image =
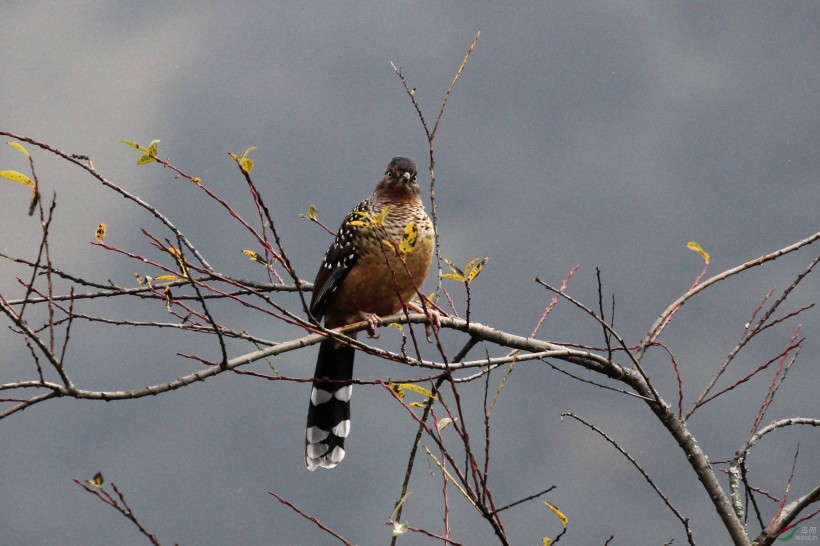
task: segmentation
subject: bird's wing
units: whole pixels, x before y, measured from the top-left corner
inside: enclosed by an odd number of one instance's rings
[[[342,283],[357,260],[356,232],[360,227],[350,223],[361,219],[357,213],[366,210],[365,201],[346,217],[339,229],[333,242],[327,251],[315,279],[310,307],[310,312],[317,320],[321,320],[328,299]]]

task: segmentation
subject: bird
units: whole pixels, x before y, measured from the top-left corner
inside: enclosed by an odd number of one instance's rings
[[[366,319],[370,324],[369,332],[373,335],[382,317],[398,312],[405,307],[425,281],[432,261],[435,245],[435,230],[421,199],[415,160],[404,156],[396,156],[390,162],[372,194],[352,210],[343,221],[324,257],[314,282],[309,311],[317,325],[324,318],[324,326],[329,330]],[[350,431],[350,403],[355,351],[353,347],[327,337],[320,344],[309,403],[305,439],[305,461],[308,469],[333,468],[341,462],[345,455],[344,442]],[[413,243],[404,247],[404,252],[398,250],[403,238]]]

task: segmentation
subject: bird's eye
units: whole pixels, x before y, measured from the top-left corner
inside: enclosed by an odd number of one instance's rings
[[[417,180],[417,175],[413,175],[411,180],[413,181],[411,182],[416,182]]]
[[[393,174],[391,170],[390,172],[389,170],[385,172],[385,174],[388,179],[392,179],[393,178]]]

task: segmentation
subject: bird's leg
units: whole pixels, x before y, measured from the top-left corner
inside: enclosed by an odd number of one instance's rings
[[[425,334],[429,342],[434,330],[438,331],[440,328],[440,323],[441,315],[437,310],[428,306],[426,310],[411,302],[407,302],[406,307],[416,312],[426,314],[428,321],[425,325]]]
[[[369,337],[374,339],[379,337],[376,331],[378,327],[380,327],[382,323],[382,319],[377,314],[373,313],[368,313],[362,312],[361,314],[362,318],[368,322],[368,327],[367,331]]]

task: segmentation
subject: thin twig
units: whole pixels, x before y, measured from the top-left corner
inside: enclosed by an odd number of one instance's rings
[[[319,520],[315,517],[308,514],[286,499],[271,491],[267,492],[281,503],[290,508],[298,514],[309,521],[311,521],[324,531],[332,536],[347,546],[354,546],[353,544]]]
[[[656,320],[642,340],[637,351],[636,358],[640,360],[650,344],[656,337],[661,327],[666,323],[669,316],[693,297],[713,285],[730,277],[772,261],[813,243],[820,239],[820,231],[792,244],[735,267],[726,270],[708,279],[704,282],[689,290],[667,307]]]
[[[689,519],[681,514],[671,503],[667,496],[662,492],[649,475],[632,456],[611,437],[593,424],[578,416],[569,412],[565,412],[561,414],[562,418],[566,416],[574,419],[583,424],[598,434],[619,451],[639,472],[672,512],[684,526],[688,541],[691,546],[695,546],[695,544],[691,530],[689,526]]]

